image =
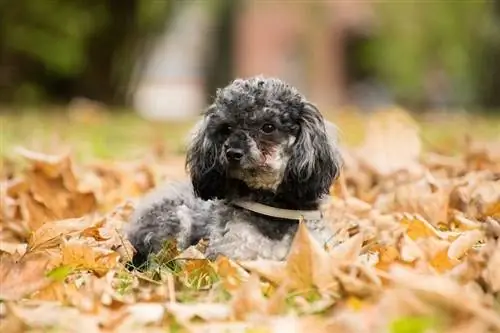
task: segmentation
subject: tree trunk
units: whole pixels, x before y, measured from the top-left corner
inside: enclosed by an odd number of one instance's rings
[[[138,0],[104,0],[108,19],[106,26],[97,33],[90,41],[88,49],[87,59],[92,59],[79,81],[79,93],[90,99],[101,101],[111,104],[120,105],[124,103],[126,91],[123,86],[124,84],[122,77],[129,77],[124,71],[130,71],[131,69],[116,65],[120,60],[118,56],[122,50],[130,46],[130,52],[134,51],[133,48],[133,36],[135,35]]]

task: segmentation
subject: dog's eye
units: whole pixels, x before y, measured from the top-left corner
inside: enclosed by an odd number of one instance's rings
[[[276,129],[274,125],[267,123],[269,124],[264,124],[261,129],[262,132],[266,134],[269,134],[275,131],[275,129]]]
[[[227,135],[232,132],[232,128],[229,124],[225,124],[220,127],[220,133],[224,135]]]

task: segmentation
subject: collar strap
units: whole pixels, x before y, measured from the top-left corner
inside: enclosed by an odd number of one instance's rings
[[[233,201],[232,203],[237,206],[260,214],[278,218],[293,220],[298,220],[302,219],[309,220],[319,220],[323,218],[323,213],[319,210],[293,210],[277,208],[252,201]]]

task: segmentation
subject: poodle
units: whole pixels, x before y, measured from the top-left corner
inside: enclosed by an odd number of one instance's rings
[[[334,235],[322,216],[321,205],[339,174],[341,159],[336,141],[335,128],[331,131],[318,109],[295,88],[279,79],[257,76],[245,79],[237,79],[222,89],[218,89],[213,104],[209,106],[195,129],[187,150],[186,166],[190,176],[190,181],[168,184],[145,196],[136,209],[125,232],[136,251],[132,262],[136,267],[147,262],[149,254],[158,252],[167,240],[174,239],[180,250],[196,244],[203,239],[207,241],[206,258],[214,260],[219,254],[237,260],[251,260],[258,259],[285,260],[301,219],[316,239],[324,244]]]

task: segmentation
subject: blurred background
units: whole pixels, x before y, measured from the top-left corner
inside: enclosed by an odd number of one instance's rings
[[[297,86],[313,100],[326,107],[341,107],[348,105],[369,109],[394,102],[416,110],[440,108],[497,109],[500,105],[500,1],[473,0],[439,1],[269,1],[247,0],[182,1],[166,0],[61,0],[39,1],[0,1],[1,18],[0,23],[0,96],[2,102],[20,104],[67,103],[79,97],[119,107],[130,107],[152,117],[175,117],[199,111],[218,87],[226,84],[235,77],[259,74],[279,76]]]
[[[295,85],[327,115],[334,116],[353,109],[359,114],[398,105],[416,114],[463,114],[500,115],[500,0],[350,1],[346,0],[316,1],[202,0],[195,1],[155,0],[2,0],[0,4],[0,101],[3,123],[13,124],[4,128],[6,143],[18,143],[26,134],[34,147],[41,141],[37,131],[56,132],[64,139],[63,131],[68,124],[49,117],[50,111],[61,108],[97,124],[104,114],[112,119],[97,129],[86,123],[84,140],[94,140],[93,151],[112,151],[133,134],[153,135],[150,130],[136,131],[132,126],[143,120],[156,123],[191,119],[201,113],[217,89],[235,78],[259,74],[277,76]],[[166,131],[171,137],[175,131],[183,132],[187,127],[172,126]],[[466,132],[470,123],[464,121],[459,129]],[[111,129],[110,123],[119,124],[121,129]],[[34,112],[45,116],[27,117]],[[72,135],[80,130],[69,127]],[[123,119],[125,114],[136,117]]]

